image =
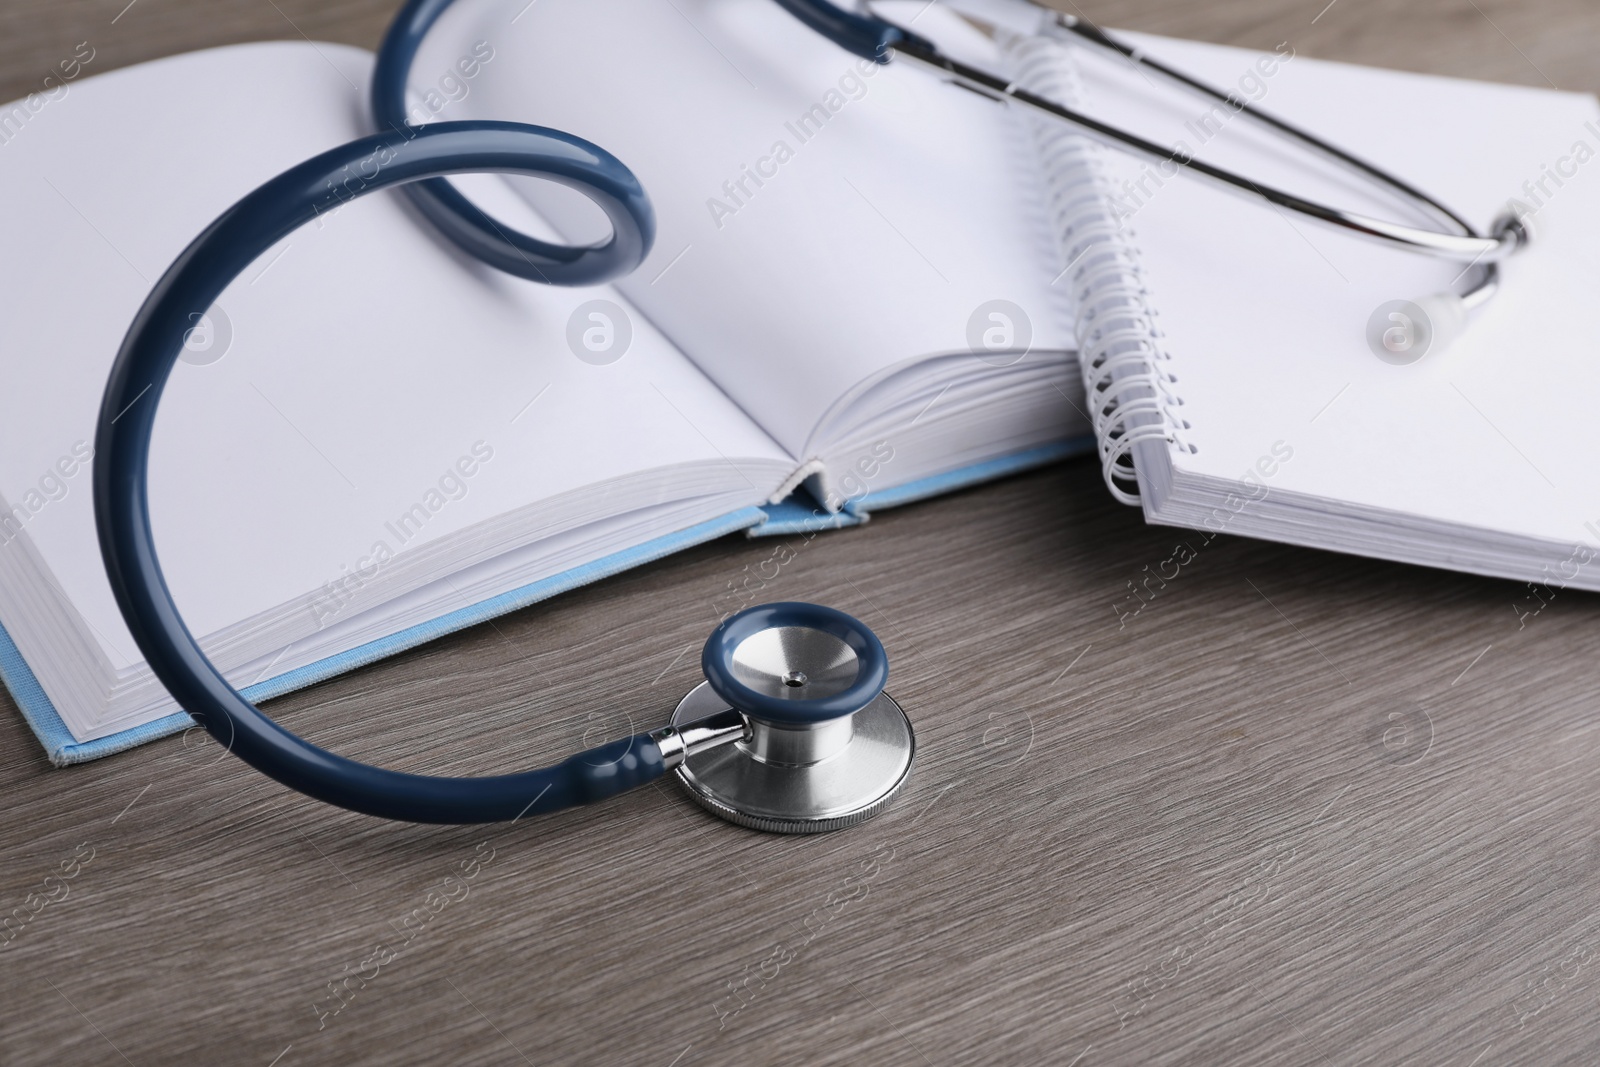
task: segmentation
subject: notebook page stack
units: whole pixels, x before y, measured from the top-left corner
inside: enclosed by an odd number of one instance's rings
[[[1035,123],[1065,252],[1072,259],[1078,335],[1107,470],[1124,451],[1133,455],[1137,486],[1107,477],[1114,490],[1140,502],[1148,521],[1240,534],[1559,587],[1600,588],[1600,465],[1595,462],[1593,405],[1600,392],[1600,339],[1592,308],[1600,277],[1600,112],[1592,96],[1346,66],[1297,56],[1288,41],[1270,54],[1129,34],[1144,52],[1303,126],[1419,186],[1483,229],[1516,198],[1535,227],[1536,241],[1503,266],[1502,288],[1452,346],[1404,366],[1379,358],[1367,331],[1394,303],[1447,289],[1461,280],[1463,265],[1404,254]],[[1011,54],[1034,85],[1093,114],[1295,193],[1380,217],[1397,217],[1370,189],[1258,133],[1246,119],[1152,83],[1124,60],[1035,39],[1011,41]]]

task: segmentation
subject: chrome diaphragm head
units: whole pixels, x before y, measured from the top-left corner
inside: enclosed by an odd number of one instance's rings
[[[717,815],[744,826],[773,832],[810,833],[844,828],[863,821],[885,808],[906,780],[915,754],[914,732],[902,708],[882,690],[888,674],[887,656],[871,629],[847,614],[816,605],[791,602],[753,607],[728,618],[711,634],[701,660],[707,680],[684,697],[671,719],[677,729],[733,710],[743,717],[747,728],[736,742],[689,752],[676,768],[677,779],[695,801]]]

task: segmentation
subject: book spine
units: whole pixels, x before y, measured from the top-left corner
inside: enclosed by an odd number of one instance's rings
[[[1146,289],[1134,233],[1120,215],[1102,162],[1102,148],[1065,123],[1036,113],[1027,116],[1040,162],[1049,219],[1059,245],[1064,278],[1057,283],[1071,286],[1080,367],[1106,484],[1115,498],[1132,506],[1140,503],[1134,460],[1135,448],[1144,442],[1165,442],[1171,447],[1193,452],[1183,433],[1190,427],[1178,411],[1182,405]],[[1045,37],[1004,35],[1000,42],[1020,86],[1067,107],[1077,107],[1083,92],[1069,49]]]

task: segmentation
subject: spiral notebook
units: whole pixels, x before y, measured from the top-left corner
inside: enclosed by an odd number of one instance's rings
[[[1096,145],[1045,119],[1031,120],[1075,301],[1080,362],[1109,486],[1153,522],[1201,530],[1183,542],[1190,552],[1223,532],[1519,580],[1506,599],[1520,625],[1561,587],[1600,589],[1600,470],[1592,433],[1600,373],[1594,294],[1600,290],[1600,112],[1593,96],[1352,67],[1297,56],[1288,42],[1265,54],[1130,34],[1144,52],[1301,125],[1407,178],[1484,229],[1515,198],[1534,225],[1536,240],[1503,267],[1503,288],[1452,347],[1402,367],[1380,360],[1366,341],[1368,322],[1387,303],[1445,290],[1460,278],[1461,266],[1394,251]],[[1388,218],[1398,209],[1323,168],[1308,176],[1305,157],[1264,138],[1231,110],[1156,86],[1123,59],[1019,36],[1007,42],[1020,82],[1052,98],[1297,193]]]

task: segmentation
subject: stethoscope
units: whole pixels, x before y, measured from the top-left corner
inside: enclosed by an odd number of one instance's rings
[[[155,285],[134,319],[113,364],[97,426],[94,498],[99,539],[115,599],[155,677],[219,744],[278,781],[323,801],[374,816],[425,823],[512,821],[602,799],[673,772],[698,804],[740,825],[776,832],[817,832],[855,824],[883,809],[907,780],[916,748],[911,722],[885,690],[889,661],[876,635],[852,616],[817,604],[783,603],[752,607],[722,620],[702,650],[704,681],[681,701],[666,726],[582,752],[553,767],[502,776],[456,778],[415,775],[362,764],[319,748],[268,719],[224,678],[191,636],[170,594],[155,549],[148,508],[148,459],[158,403],[191,326],[248,264],[295,229],[357,197],[401,185],[426,218],[464,251],[512,275],[554,285],[592,285],[630,272],[648,255],[656,229],[651,204],[633,173],[608,151],[560,131],[519,123],[470,121],[411,126],[406,122],[405,79],[423,37],[453,0],[409,0],[387,33],[375,67],[371,104],[379,132],[320,154],[273,178],[230,207],[186,248]],[[905,57],[968,89],[1066,121],[1097,140],[1189,171],[1290,211],[1412,251],[1467,262],[1479,276],[1451,299],[1473,308],[1494,293],[1498,263],[1528,240],[1520,217],[1508,213],[1484,236],[1442,205],[1399,179],[1277,119],[1246,107],[1242,112],[1411,203],[1443,228],[1425,229],[1372,219],[1303,199],[1179,154],[1041,98],[1002,78],[948,58],[931,41],[873,15],[845,11],[823,0],[778,0],[781,6],[849,52],[881,64]],[[497,223],[442,178],[474,172],[516,173],[561,183],[582,192],[606,214],[613,232],[604,242],[578,248],[541,241]],[[1051,14],[1048,31],[1102,47],[1204,96],[1226,102],[1226,95],[1173,71],[1078,20]]]

